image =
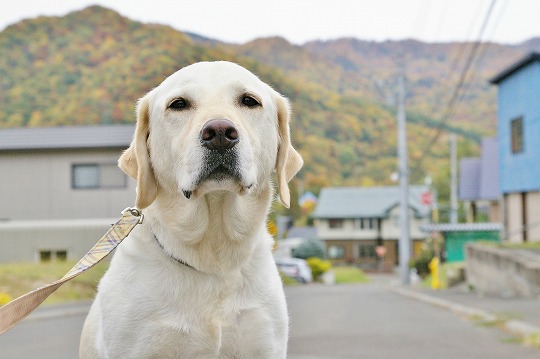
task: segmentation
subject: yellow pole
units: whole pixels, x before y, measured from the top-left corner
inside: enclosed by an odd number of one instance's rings
[[[439,267],[440,262],[438,257],[436,256],[430,261],[429,266],[429,267],[431,274],[431,288],[434,289],[440,289],[439,269],[440,265]]]

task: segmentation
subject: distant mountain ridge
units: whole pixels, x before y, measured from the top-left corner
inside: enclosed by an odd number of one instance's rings
[[[388,184],[396,167],[395,124],[393,109],[393,83],[397,71],[398,53],[407,62],[409,134],[411,162],[420,157],[429,140],[437,129],[442,126],[463,135],[462,152],[472,154],[477,150],[476,142],[483,135],[493,135],[495,128],[495,89],[486,80],[526,52],[540,49],[540,39],[533,39],[515,46],[492,44],[487,48],[483,63],[456,112],[455,119],[443,125],[439,122],[451,87],[443,81],[452,71],[452,59],[464,44],[428,44],[412,40],[376,43],[354,39],[310,42],[298,47],[279,37],[259,39],[241,45],[224,43],[195,34],[180,32],[168,26],[142,23],[131,20],[107,8],[94,6],[60,17],[43,17],[19,22],[0,32],[0,127],[77,125],[133,122],[135,101],[173,72],[193,62],[212,60],[228,60],[242,64],[292,100],[294,114],[292,125],[294,140],[306,160],[306,165],[300,176],[306,189],[316,189],[328,185]],[[443,166],[446,162],[447,145],[442,141],[430,150],[429,159],[413,175],[413,181],[420,181],[427,173],[444,178]]]
[[[328,88],[345,95],[367,98],[382,103],[390,97],[398,70],[399,62],[402,58],[406,66],[407,84],[407,105],[409,111],[420,113],[435,119],[442,117],[441,111],[449,101],[450,92],[454,89],[472,43],[425,43],[413,40],[374,42],[350,38],[309,42],[302,46],[291,45],[283,38],[269,38],[256,40],[238,47],[240,53],[279,68],[287,73],[308,79],[314,79]],[[453,120],[462,126],[492,133],[495,129],[495,119],[496,109],[495,98],[496,88],[487,83],[495,74],[530,51],[540,51],[540,38],[535,38],[517,45],[482,44],[479,53],[482,60],[480,64],[472,67],[475,76],[468,79],[464,98],[460,102]],[[304,62],[294,62],[297,58]]]

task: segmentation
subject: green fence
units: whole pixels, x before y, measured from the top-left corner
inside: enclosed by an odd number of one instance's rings
[[[486,241],[495,242],[500,242],[500,231],[479,230],[477,231],[450,231],[444,232],[446,256],[447,262],[460,262],[465,260],[465,245],[470,242]]]

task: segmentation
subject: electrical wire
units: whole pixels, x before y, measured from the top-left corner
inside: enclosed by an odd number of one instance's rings
[[[460,97],[457,102],[456,107],[463,101],[466,95],[470,90],[472,85],[475,81],[480,68],[482,68],[486,56],[489,49],[493,44],[489,39],[492,39],[498,26],[502,19],[504,13],[509,2],[509,0],[502,0],[504,1],[499,8],[499,11],[491,27],[490,31],[483,42],[479,51],[474,65],[474,69],[472,73],[469,77],[464,88]]]
[[[474,60],[477,55],[481,44],[481,40],[495,6],[497,0],[491,0],[491,2],[485,16],[476,40],[473,44],[459,78],[448,103],[439,122],[441,125],[436,131],[435,135],[429,140],[427,146],[422,150],[419,158],[415,161],[415,165],[411,172],[419,170],[427,156],[430,155],[434,144],[438,141],[443,131],[443,125],[447,123],[455,111],[455,109],[460,92],[463,87]]]

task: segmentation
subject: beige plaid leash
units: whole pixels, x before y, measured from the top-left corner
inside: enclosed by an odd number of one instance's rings
[[[64,283],[74,278],[92,267],[99,262],[118,246],[129,234],[136,225],[142,223],[144,217],[141,211],[134,208],[127,208],[122,212],[122,216],[118,222],[114,224],[84,257],[62,278],[54,282],[34,290],[8,303],[0,308],[0,334],[2,334],[10,329],[27,316]]]

